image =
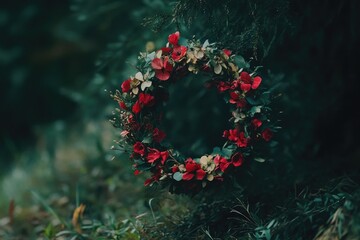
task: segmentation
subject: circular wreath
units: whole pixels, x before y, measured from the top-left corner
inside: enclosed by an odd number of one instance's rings
[[[241,56],[234,55],[230,50],[218,48],[216,44],[211,44],[207,40],[203,43],[195,39],[189,40],[187,46],[179,44],[180,33],[176,32],[169,35],[166,46],[157,51],[149,53],[141,53],[139,57],[138,72],[121,84],[121,91],[117,90],[112,96],[119,104],[120,108],[113,121],[114,126],[122,129],[119,144],[123,149],[131,153],[130,157],[134,162],[135,175],[145,172],[150,172],[152,176],[145,181],[146,186],[158,182],[169,183],[173,192],[198,190],[207,187],[209,183],[222,181],[225,176],[230,175],[246,161],[250,158],[260,161],[264,160],[256,156],[254,146],[259,142],[269,142],[273,135],[268,118],[270,110],[267,106],[269,96],[267,92],[257,90],[263,79],[254,72],[245,71],[249,66]],[[207,85],[216,87],[219,93],[224,95],[225,100],[231,107],[230,121],[233,125],[233,129],[228,129],[223,132],[224,143],[223,147],[215,147],[211,153],[206,153],[197,158],[184,156],[165,141],[166,135],[159,127],[163,115],[162,108],[168,99],[168,88],[170,84],[180,80],[191,73],[196,74],[200,72],[207,74],[210,79]]]

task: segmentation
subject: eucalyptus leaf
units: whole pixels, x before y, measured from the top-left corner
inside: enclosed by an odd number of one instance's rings
[[[221,149],[219,147],[215,147],[214,149],[213,147],[213,151],[212,154],[217,155],[215,154],[220,154],[221,156],[222,152]]]
[[[177,181],[181,181],[182,179],[183,174],[179,172],[175,172],[173,175],[173,179]]]
[[[149,136],[145,137],[142,141],[142,143],[148,144],[152,142],[152,137]]]
[[[247,102],[252,105],[258,105],[262,102],[260,102],[255,99],[250,97],[246,97]]]
[[[203,44],[202,48],[204,49],[209,46],[209,42],[207,39]]]
[[[148,62],[152,61],[155,57],[155,52],[154,51],[150,53],[146,56],[146,61]]]
[[[261,111],[262,106],[253,106],[250,110],[250,116],[253,117],[256,113],[260,113]]]
[[[264,158],[263,158],[258,157],[253,159],[256,161],[262,163],[266,161]]]
[[[231,146],[233,145],[231,145],[227,147],[222,149],[222,156],[227,157],[225,158],[230,158],[234,150],[235,149]]]
[[[269,104],[271,102],[270,99],[270,92],[264,92],[261,96],[261,98],[260,99],[263,104]]]
[[[250,67],[249,63],[247,63],[243,57],[239,55],[236,55],[234,58],[234,60],[236,64],[239,68],[248,68]]]
[[[144,164],[137,165],[137,169],[141,171],[145,171],[150,169],[151,167],[151,165],[147,163],[142,163]]]

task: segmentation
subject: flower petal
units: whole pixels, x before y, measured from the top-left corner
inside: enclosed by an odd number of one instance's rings
[[[169,35],[168,40],[169,43],[173,45],[177,45],[178,43],[178,41],[180,37],[180,35],[179,31],[178,31],[174,33]]]
[[[159,70],[155,72],[155,75],[159,80],[164,81],[168,80],[170,77],[170,73],[165,71]]]
[[[151,63],[152,68],[156,70],[161,70],[163,67],[163,61],[159,58],[154,58]]]
[[[220,74],[222,70],[222,66],[220,64],[216,64],[214,68],[215,75],[216,74]]]
[[[223,53],[229,57],[230,57],[230,56],[232,52],[232,51],[227,49],[223,49]]]
[[[163,67],[165,71],[170,72],[173,70],[173,66],[170,62],[169,64],[169,59],[170,58],[166,57],[164,59]]]
[[[205,177],[206,173],[203,169],[198,169],[196,172],[196,178],[197,180],[201,180]]]
[[[240,76],[240,80],[244,82],[245,83],[251,83],[251,75],[250,77],[249,73],[245,72],[241,72]]]
[[[214,176],[212,175],[208,175],[207,178],[208,181],[213,181],[214,180]]]
[[[135,101],[137,102],[133,105],[132,109],[133,113],[138,114],[141,110],[141,106],[139,101]]]
[[[248,92],[251,88],[251,84],[243,83],[242,82],[240,86],[241,90],[243,90],[244,92]]]
[[[146,81],[142,83],[141,86],[141,90],[144,91],[144,90],[152,85],[152,82],[150,81]]]
[[[141,81],[145,80],[144,79],[143,74],[141,72],[137,72],[135,75],[135,78]]]
[[[252,89],[257,89],[259,86],[262,80],[262,78],[258,76],[254,78],[253,81],[252,85]]]
[[[206,166],[208,163],[208,157],[206,156],[202,156],[200,159],[200,164]]]
[[[195,51],[195,57],[198,59],[202,59],[204,56],[204,52],[200,50],[201,51]]]
[[[234,167],[238,167],[242,165],[244,160],[243,157],[243,155],[242,154],[238,152],[239,153],[235,153],[231,158],[232,163]]]
[[[133,88],[132,91],[135,95],[137,95],[139,91],[140,90],[136,87],[137,88]]]
[[[188,181],[192,179],[195,175],[196,174],[185,172],[182,177],[183,180]]]

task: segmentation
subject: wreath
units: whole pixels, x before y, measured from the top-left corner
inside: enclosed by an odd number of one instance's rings
[[[133,161],[134,174],[137,175],[143,172],[150,172],[151,176],[144,182],[145,186],[151,185],[156,182],[170,185],[170,192],[182,192],[197,191],[210,185],[215,182],[222,182],[226,176],[230,176],[247,161],[251,158],[260,161],[264,161],[257,154],[255,145],[269,142],[274,134],[269,120],[270,108],[266,106],[269,102],[269,93],[258,90],[263,79],[254,72],[245,71],[250,67],[241,56],[233,54],[230,50],[221,48],[207,40],[203,43],[194,38],[188,41],[187,46],[179,44],[180,33],[176,32],[169,35],[166,46],[157,51],[139,54],[136,74],[121,83],[121,90],[116,91],[112,96],[118,103],[120,107],[117,111],[112,121],[115,127],[121,128],[121,138],[118,142],[120,147],[130,153],[130,157]],[[208,86],[217,88],[218,92],[223,95],[226,102],[230,105],[231,111],[229,115],[233,128],[224,130],[223,134],[224,142],[223,147],[215,147],[211,153],[205,153],[200,157],[188,157],[183,155],[166,142],[166,133],[162,131],[160,125],[163,114],[162,108],[169,98],[168,89],[169,85],[181,80],[189,74],[197,74],[201,72],[209,76]]]

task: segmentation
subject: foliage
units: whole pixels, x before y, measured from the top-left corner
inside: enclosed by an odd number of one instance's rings
[[[359,2],[354,0],[328,1],[272,0],[268,1],[204,0],[153,1],[79,0],[50,2],[43,0],[29,3],[11,2],[1,3],[0,16],[0,65],[1,117],[0,180],[0,239],[45,239],[64,234],[64,238],[73,238],[192,239],[358,239],[360,234],[359,195],[359,118],[355,103],[360,102],[358,73],[359,39]],[[227,179],[223,186],[193,197],[173,196],[154,187],[144,190],[141,183],[149,176],[134,177],[127,157],[119,153],[119,149],[108,150],[119,135],[105,122],[114,107],[104,89],[120,88],[119,82],[135,72],[136,57],[139,50],[150,52],[162,46],[164,36],[178,30],[185,36],[192,36],[218,43],[219,49],[228,48],[250,60],[251,66],[262,65],[257,71],[265,80],[262,86],[278,93],[273,96],[272,112],[278,121],[272,123],[283,128],[276,136],[278,148],[271,148],[264,156],[268,161],[261,163],[255,162],[247,169],[239,169],[239,176]],[[203,89],[203,83],[194,81],[190,87],[184,83],[168,91],[176,100],[168,102],[169,121],[164,124],[164,130],[176,148],[194,153],[209,152],[218,142],[210,136],[221,134],[227,123],[223,113],[227,111],[226,104],[221,105],[217,94]],[[187,132],[182,128],[183,122],[190,123]],[[196,96],[197,102],[189,101],[189,95]],[[213,121],[204,121],[209,115],[213,116]]]

